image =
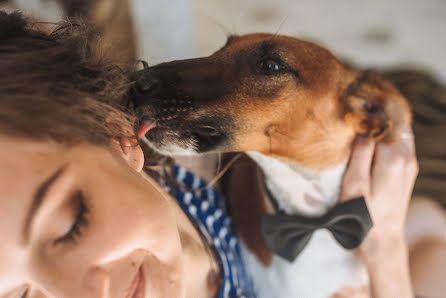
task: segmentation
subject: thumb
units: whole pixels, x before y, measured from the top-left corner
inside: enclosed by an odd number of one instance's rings
[[[361,137],[357,137],[353,144],[352,151],[348,165],[342,181],[341,189],[340,200],[344,201],[359,197],[368,195],[370,186],[370,178],[371,168],[375,147],[375,143],[367,138]]]

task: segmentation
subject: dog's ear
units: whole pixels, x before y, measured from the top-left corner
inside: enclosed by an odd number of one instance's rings
[[[342,97],[342,103],[344,107],[344,120],[353,126],[357,134],[366,136],[376,141],[392,142],[397,140],[404,129],[411,124],[411,114],[409,106],[406,100],[391,83],[386,80],[375,73],[368,71],[363,73],[349,85]]]

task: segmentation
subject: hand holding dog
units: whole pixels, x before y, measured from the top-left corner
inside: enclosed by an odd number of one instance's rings
[[[378,143],[359,137],[355,141],[350,161],[346,172],[344,176],[341,191],[341,202],[358,197],[364,196],[375,225],[359,249],[362,254],[367,255],[374,253],[377,248],[376,245],[383,245],[391,239],[397,241],[404,241],[404,226],[407,210],[418,171],[413,134],[408,130],[399,141],[393,144]]]
[[[350,161],[343,179],[340,199],[344,201],[364,195],[375,226],[358,249],[359,253],[367,265],[370,276],[372,297],[412,297],[407,256],[407,248],[404,238],[404,227],[407,210],[418,171],[418,164],[416,159],[414,141],[412,131],[404,132],[401,139],[393,144],[378,143],[359,137],[355,141]]]

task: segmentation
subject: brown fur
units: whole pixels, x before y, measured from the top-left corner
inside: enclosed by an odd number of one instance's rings
[[[410,111],[406,101],[394,87],[376,74],[363,74],[347,68],[328,51],[314,44],[290,37],[264,34],[252,34],[230,38],[224,47],[209,57],[161,64],[140,73],[136,79],[139,85],[157,83],[156,90],[149,94],[136,95],[142,117],[153,117],[157,123],[163,119],[172,130],[176,126],[183,126],[201,117],[226,118],[224,126],[231,122],[230,141],[218,147],[216,151],[248,151],[253,150],[298,163],[303,166],[316,170],[321,170],[337,164],[348,156],[350,144],[356,134],[363,134],[377,140],[393,141],[410,122]],[[256,65],[263,57],[277,57],[292,70],[278,75],[264,75],[256,73]],[[150,115],[162,105],[149,98],[164,98],[162,111],[154,115]],[[180,101],[185,102],[182,107],[178,105]]]
[[[227,140],[205,148],[197,152],[218,151],[257,151],[317,171],[327,169],[345,160],[349,155],[351,143],[356,135],[363,135],[378,141],[391,142],[397,140],[403,129],[410,125],[411,113],[405,98],[388,82],[375,73],[361,73],[346,67],[327,50],[308,42],[289,37],[264,34],[251,34],[230,37],[224,47],[209,57],[165,63],[136,74],[134,99],[141,119],[154,122],[156,126],[179,135],[179,140],[166,138],[163,134],[152,132],[145,135],[154,147],[176,142],[180,145],[189,138],[198,127],[211,127],[211,133],[227,135]],[[271,263],[271,255],[262,241],[259,229],[260,217],[268,211],[258,177],[259,169],[246,160],[231,171],[225,181],[224,189],[230,201],[232,215],[238,231],[245,244],[265,265]],[[262,65],[272,60],[282,66],[279,72],[264,72]]]
[[[262,184],[262,176],[260,168],[247,156],[243,155],[221,180],[222,189],[224,193],[230,194],[227,198],[230,211],[238,234],[244,241],[245,246],[254,253],[260,262],[266,266],[270,265],[272,261],[272,253],[266,246],[261,236],[259,228],[262,215],[273,211],[272,207],[268,205],[268,200],[264,200],[265,194]],[[227,154],[223,162],[229,161],[233,155]]]
[[[310,43],[287,37],[274,36],[269,38],[280,44],[281,54],[286,56],[286,61],[299,71],[303,86],[296,86],[291,82],[284,83],[285,87],[273,97],[262,101],[241,96],[235,104],[229,106],[230,113],[242,115],[243,118],[253,120],[243,124],[249,128],[237,132],[234,149],[238,151],[254,150],[280,158],[286,159],[317,170],[329,167],[340,162],[348,155],[350,143],[355,134],[364,134],[377,140],[384,138],[390,142],[397,137],[403,126],[407,126],[410,120],[410,112],[407,103],[395,88],[375,74],[368,74],[364,76],[346,68],[326,50]],[[232,51],[239,52],[253,44],[266,38],[262,33],[240,37],[243,42],[232,41],[234,45]],[[273,133],[268,134],[264,132],[270,127],[274,127]],[[242,106],[238,104],[241,100],[248,102]],[[244,84],[249,85],[253,83],[248,79]],[[271,101],[278,102],[271,106]],[[241,86],[248,90],[249,86]]]

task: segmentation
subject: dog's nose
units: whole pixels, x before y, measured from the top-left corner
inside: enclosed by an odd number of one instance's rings
[[[149,74],[143,74],[135,79],[133,86],[131,88],[131,98],[136,107],[140,107],[148,104],[151,99],[155,98],[159,95],[161,88],[161,84],[160,80],[153,76]]]
[[[134,87],[138,93],[145,95],[149,95],[157,92],[160,88],[160,82],[157,78],[151,77],[145,77],[141,78],[135,82]]]

